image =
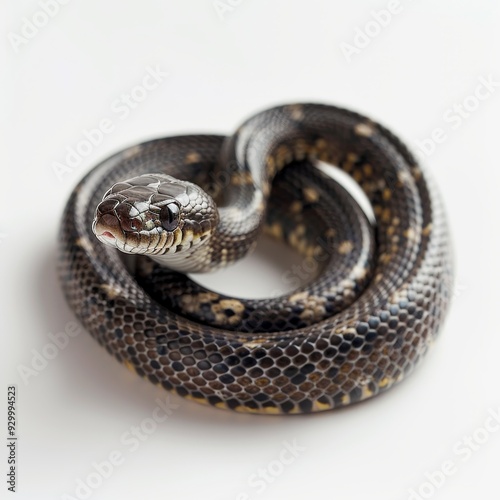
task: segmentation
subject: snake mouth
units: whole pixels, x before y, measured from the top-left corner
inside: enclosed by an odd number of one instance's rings
[[[117,248],[119,249],[120,243],[124,244],[125,240],[123,232],[120,227],[118,219],[108,214],[101,218],[95,218],[92,225],[92,230],[98,240],[107,245]]]
[[[137,233],[127,231],[123,231],[118,219],[112,215],[107,214],[103,216],[95,218],[92,225],[92,230],[98,240],[105,245],[119,250],[122,252],[130,254],[141,254],[148,253],[149,247],[151,243],[151,236],[145,232]],[[143,243],[141,246],[141,238]]]

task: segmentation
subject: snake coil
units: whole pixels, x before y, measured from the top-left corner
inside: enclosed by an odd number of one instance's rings
[[[121,151],[92,169],[73,190],[64,212],[60,240],[60,278],[67,301],[83,325],[108,352],[142,376],[186,398],[223,408],[258,413],[308,413],[340,407],[375,396],[402,380],[414,369],[433,343],[447,312],[452,278],[449,236],[443,208],[434,186],[407,148],[386,128],[355,112],[319,104],[292,104],[264,111],[247,120],[232,137],[193,135],[157,139]],[[229,297],[207,290],[178,272],[201,272],[226,266],[250,252],[264,225],[270,234],[285,241],[321,270],[311,282],[290,293],[261,301]],[[344,188],[313,166],[317,159],[337,166],[357,182],[371,204],[375,221],[373,225]],[[142,255],[134,256],[135,274],[114,246],[128,253],[149,254],[157,263]]]

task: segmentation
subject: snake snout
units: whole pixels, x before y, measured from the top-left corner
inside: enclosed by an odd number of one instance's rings
[[[96,214],[92,228],[94,233],[101,241],[114,245],[116,240],[121,241],[124,237],[120,222],[118,218],[113,214],[108,213],[104,214]]]
[[[121,222],[116,211],[117,208],[120,204],[118,200],[106,198],[98,205],[96,209],[92,226],[92,230],[101,242],[114,246],[119,242],[124,241],[125,237]]]

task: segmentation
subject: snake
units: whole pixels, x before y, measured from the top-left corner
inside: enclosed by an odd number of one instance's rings
[[[418,366],[440,333],[452,298],[453,278],[452,250],[445,209],[434,180],[400,139],[379,123],[359,113],[327,104],[294,102],[263,110],[244,121],[232,135],[182,135],[155,139],[125,148],[92,168],[75,186],[64,209],[59,236],[58,272],[65,299],[82,325],[113,357],[150,382],[190,400],[225,409],[258,414],[290,414],[313,413],[347,406],[380,395],[406,378]],[[304,283],[291,271],[287,276],[295,289],[261,299],[233,297],[205,288],[196,281],[197,274],[221,269],[245,257],[254,249],[263,232],[293,248],[303,261],[300,270],[308,269]],[[370,205],[365,210],[342,177],[350,176]],[[342,176],[330,175],[325,163]]]

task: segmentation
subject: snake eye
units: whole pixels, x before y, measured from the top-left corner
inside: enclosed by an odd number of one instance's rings
[[[178,226],[179,222],[180,211],[179,206],[175,203],[170,203],[165,205],[161,208],[160,215],[160,220],[163,228],[168,231],[172,231]]]

